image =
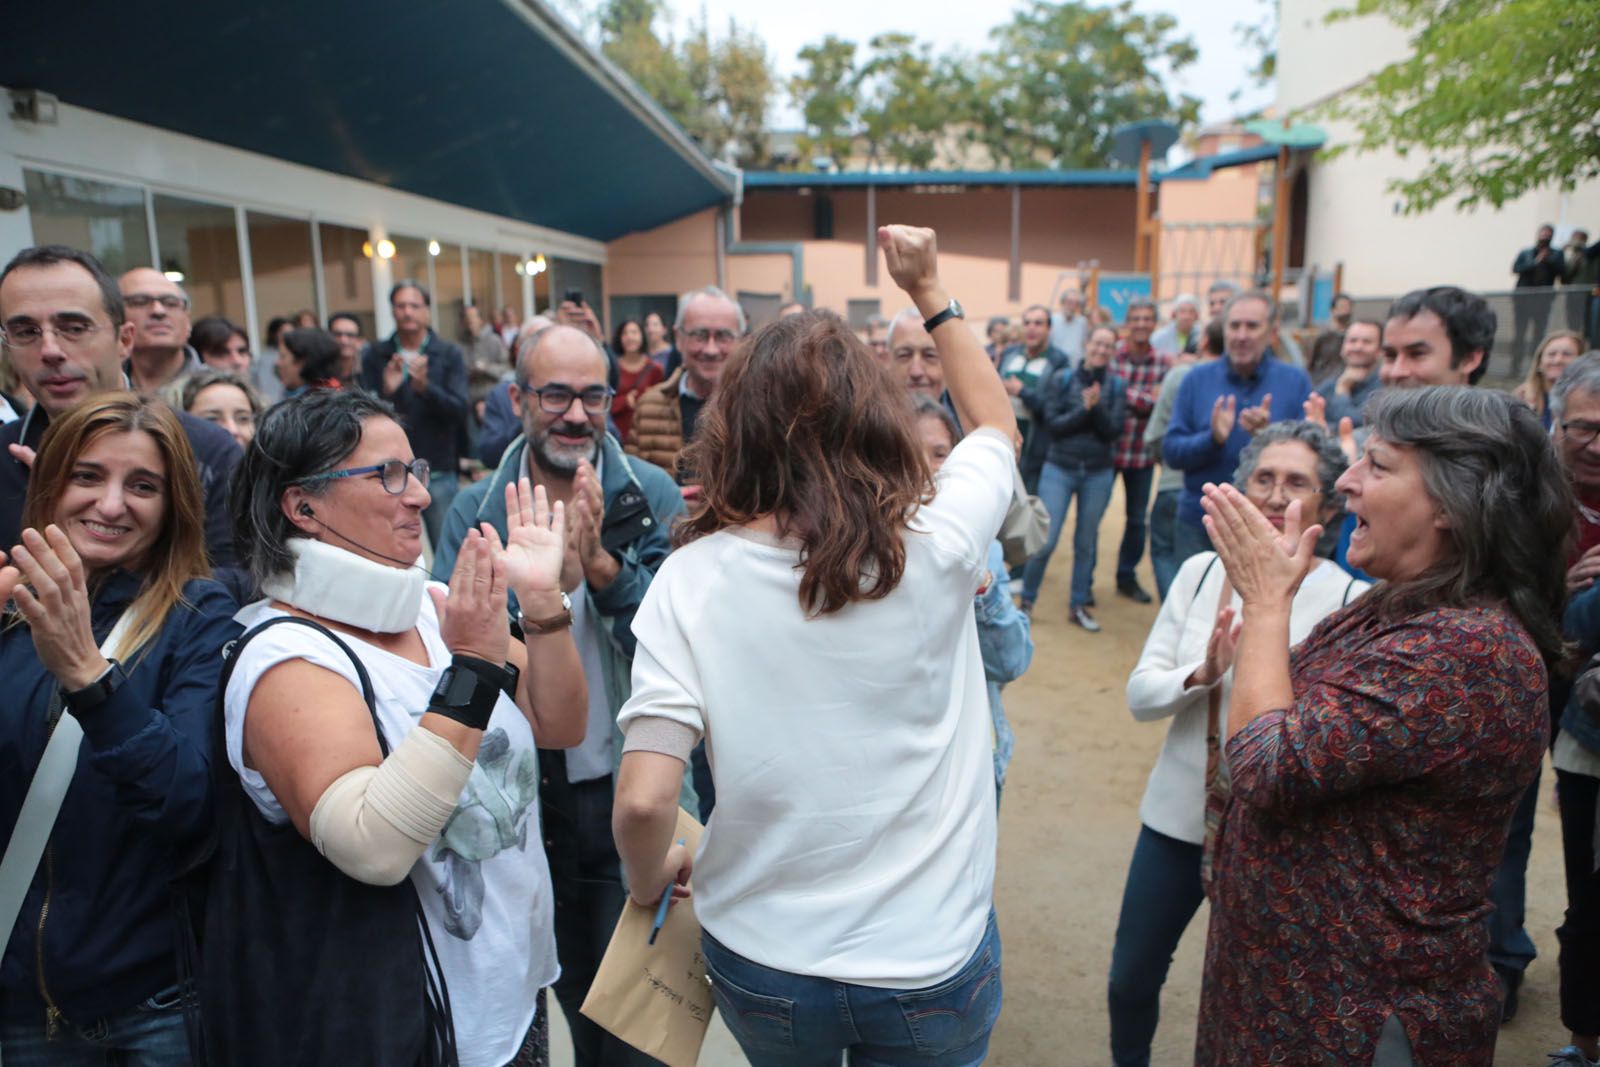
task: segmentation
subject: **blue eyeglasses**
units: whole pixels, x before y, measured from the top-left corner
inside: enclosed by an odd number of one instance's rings
[[[393,495],[400,495],[406,490],[408,473],[426,488],[428,483],[431,469],[429,461],[419,458],[408,463],[395,458],[379,464],[323,473],[298,480],[295,484],[304,484],[317,481],[353,477],[375,473],[379,473],[383,490]]]

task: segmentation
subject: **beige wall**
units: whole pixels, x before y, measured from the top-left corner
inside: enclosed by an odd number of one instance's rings
[[[1407,216],[1398,212],[1398,198],[1385,187],[1392,178],[1414,176],[1430,162],[1425,156],[1404,160],[1389,151],[1313,161],[1310,165],[1306,262],[1329,270],[1336,261],[1344,264],[1344,288],[1356,296],[1386,296],[1427,285],[1454,284],[1478,290],[1508,290],[1516,281],[1509,269],[1516,252],[1532,243],[1537,226],[1546,221],[1557,225],[1559,241],[1575,226],[1600,234],[1600,182],[1590,181],[1565,196],[1550,185],[1495,210],[1485,207],[1471,213],[1458,213],[1452,201],[1424,214]],[[1282,0],[1277,105],[1284,112],[1310,107],[1404,56],[1408,47],[1403,32],[1376,16],[1327,24],[1324,15],[1343,0]],[[1331,146],[1350,141],[1353,131],[1342,123],[1324,123]]]
[[[686,217],[652,230],[633,233],[608,244],[605,273],[605,288],[608,297],[632,295],[680,293],[716,282],[717,209],[713,208]]]

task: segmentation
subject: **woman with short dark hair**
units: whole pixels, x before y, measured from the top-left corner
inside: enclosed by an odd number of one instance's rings
[[[284,386],[286,398],[296,396],[311,388],[340,389],[342,384],[337,378],[341,361],[341,352],[337,341],[328,331],[315,327],[306,327],[287,331],[280,340],[287,357],[277,363],[277,374]]]
[[[1320,529],[1295,505],[1280,532],[1234,487],[1205,486],[1205,526],[1242,604],[1224,752],[1231,795],[1220,809],[1197,1055],[1199,1064],[1263,1063],[1289,1049],[1295,1062],[1489,1066],[1501,1016],[1500,991],[1486,953],[1489,894],[1516,804],[1536,774],[1548,739],[1547,664],[1567,658],[1558,622],[1565,597],[1565,548],[1575,520],[1573,492],[1539,421],[1527,407],[1503,393],[1458,386],[1382,392],[1368,407],[1366,452],[1337,483],[1356,522],[1348,562],[1381,581],[1365,597],[1332,615],[1290,652],[1290,606],[1312,563]]]
[[[179,859],[206,837],[212,814],[212,717],[224,646],[238,634],[232,598],[211,578],[204,547],[204,511],[196,462],[176,414],[155,398],[114,391],[95,395],[53,421],[42,439],[28,488],[21,543],[0,559],[0,605],[8,605],[0,630],[0,674],[6,693],[0,731],[0,825],[6,826],[8,858],[30,839],[29,822],[18,822],[27,796],[52,780],[65,789],[57,814],[37,831],[25,898],[7,937],[0,995],[0,1041],[8,1063],[67,1064],[126,1062],[172,1067],[190,1063],[170,902]],[[51,755],[64,755],[64,782],[49,770]]]
[[[664,562],[635,618],[634,689],[618,720],[627,737],[614,808],[614,834],[634,901],[652,906],[691,870],[688,852],[673,841],[679,783],[694,743],[704,738],[718,802],[695,859],[695,911],[714,998],[753,1067],[838,1061],[951,1066],[981,1063],[1001,1004],[1001,949],[992,909],[996,814],[990,716],[972,606],[1014,485],[1016,426],[1007,392],[937,276],[933,231],[894,226],[878,231],[891,275],[931,325],[951,397],[967,433],[931,478],[903,389],[838,316],[802,311],[763,327],[731,354],[688,452],[703,485],[704,508],[679,531],[680,548]]]
[[[192,326],[189,341],[205,364],[211,368],[243,375],[249,373],[252,362],[248,336],[243,328],[221,316],[206,316],[195,321]]]
[[[565,515],[525,480],[507,487],[508,537],[504,547],[490,527],[467,534],[447,591],[420,567],[423,509],[429,504],[427,463],[416,459],[390,405],[358,391],[312,390],[269,409],[235,475],[236,545],[266,597],[238,613],[249,631],[232,655],[223,698],[226,756],[239,784],[221,800],[223,853],[207,907],[207,963],[236,950],[262,959],[248,983],[203,982],[207,1038],[219,1063],[365,1062],[414,1065],[441,1032],[466,1067],[538,1061],[547,1022],[539,1006],[557,971],[549,872],[539,840],[537,746],[564,748],[581,742],[588,710],[585,684],[560,583]],[[399,922],[367,949],[338,940],[343,929],[305,929],[301,912],[325,902],[295,895],[325,885],[356,914],[397,906]],[[405,970],[374,969],[365,954],[418,939],[417,907],[445,989],[423,1012],[422,946],[401,956]],[[519,595],[521,640],[510,639],[506,590]],[[240,884],[239,870],[257,870],[272,886]]]

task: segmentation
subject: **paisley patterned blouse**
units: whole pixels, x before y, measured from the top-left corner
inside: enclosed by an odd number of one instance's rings
[[[1259,716],[1226,743],[1232,790],[1218,832],[1196,1060],[1198,1065],[1316,1064],[1343,1067],[1370,1064],[1385,1018],[1395,1013],[1406,1028],[1417,1067],[1490,1065],[1499,1018],[1498,989],[1485,953],[1488,895],[1516,802],[1535,774],[1547,742],[1546,669],[1530,636],[1504,607],[1434,609],[1386,623],[1364,599],[1326,618],[1291,655],[1294,706]]]

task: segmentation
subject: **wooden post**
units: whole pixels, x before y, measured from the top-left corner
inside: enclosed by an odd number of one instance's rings
[[[1008,272],[1008,301],[1012,303],[1020,302],[1022,298],[1022,273],[1020,244],[1021,238],[1021,196],[1020,185],[1014,184],[1011,187],[1011,215],[1010,252]]]
[[[1288,145],[1281,145],[1278,152],[1276,169],[1272,255],[1271,296],[1275,305],[1279,301],[1287,251],[1287,242],[1289,187],[1288,173],[1290,154]]]
[[[1084,294],[1085,315],[1090,317],[1089,329],[1093,329],[1092,315],[1098,306],[1098,284],[1100,272],[1100,265],[1096,261],[1090,268],[1087,290]]]
[[[878,265],[879,255],[876,234],[877,229],[875,187],[869,180],[866,189],[866,225],[865,248],[865,284],[875,288],[878,284]]]
[[[1148,204],[1150,149],[1150,141],[1141,139],[1136,192],[1136,210],[1134,240],[1134,270],[1141,272],[1148,269],[1149,258],[1146,240],[1149,213]]]
[[[1343,266],[1342,261],[1335,263],[1333,275],[1333,296],[1336,297],[1343,291]]]
[[[1161,291],[1161,262],[1160,258],[1161,242],[1161,229],[1159,212],[1151,217],[1149,234],[1150,246],[1151,301],[1159,302]]]

